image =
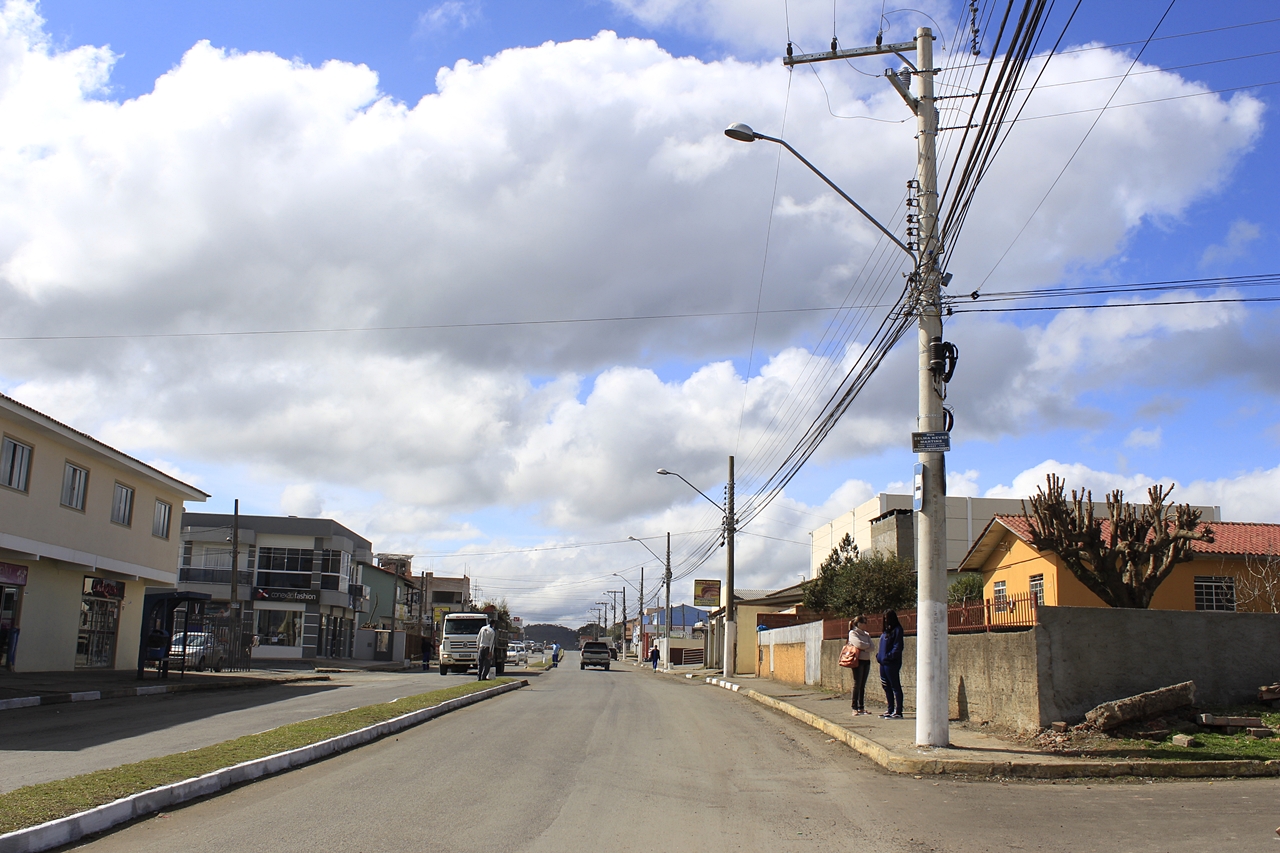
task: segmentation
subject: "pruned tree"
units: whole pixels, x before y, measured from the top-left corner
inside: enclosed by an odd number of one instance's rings
[[[1280,555],[1270,553],[1262,555],[1246,555],[1244,571],[1235,576],[1235,593],[1237,609],[1245,611],[1258,612],[1280,613]]]
[[[963,572],[948,588],[948,605],[961,605],[973,602],[981,603],[983,599],[983,580],[981,576],[970,572]]]
[[[1065,498],[1065,483],[1056,474],[1047,475],[1047,488],[1040,488],[1030,499],[1030,512],[1023,506],[1033,545],[1039,550],[1054,552],[1073,575],[1110,607],[1147,609],[1155,592],[1177,564],[1193,559],[1193,541],[1213,542],[1213,529],[1200,523],[1201,512],[1185,504],[1165,504],[1174,486],[1152,485],[1148,490],[1149,504],[1137,506],[1124,502],[1122,490],[1115,490],[1106,497],[1109,525],[1095,517],[1091,492],[1072,490],[1070,501]]]
[[[821,565],[816,578],[806,583],[803,589],[803,605],[810,610],[851,617],[861,613],[873,614],[888,609],[902,609],[914,603],[916,595],[915,579],[911,563],[892,554],[887,555],[877,552],[863,556],[847,533]]]

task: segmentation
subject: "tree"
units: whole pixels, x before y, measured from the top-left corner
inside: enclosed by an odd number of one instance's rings
[[[1115,490],[1106,497],[1109,525],[1095,517],[1091,491],[1080,494],[1072,489],[1070,502],[1065,497],[1065,483],[1056,474],[1047,475],[1047,488],[1040,488],[1030,499],[1031,511],[1023,510],[1034,548],[1056,554],[1073,575],[1110,607],[1147,609],[1155,592],[1177,564],[1191,560],[1193,541],[1213,542],[1213,529],[1200,523],[1201,512],[1185,504],[1166,506],[1166,499],[1173,489],[1157,484],[1148,488],[1149,504],[1138,506],[1124,502],[1122,490]]]
[[[911,563],[892,554],[885,555],[878,552],[863,556],[847,533],[820,566],[817,577],[804,585],[804,606],[812,610],[850,617],[863,613],[868,614],[907,607],[914,602],[916,593],[915,578]]]
[[[595,640],[600,639],[602,633],[600,624],[596,622],[591,622],[585,624],[578,629],[577,633],[581,636],[588,636]]]
[[[1280,613],[1280,555],[1271,553],[1263,555],[1246,555],[1244,571],[1235,577],[1235,593],[1237,608],[1243,611]]]
[[[983,581],[980,575],[964,571],[948,588],[948,604],[953,605],[960,605],[972,602],[981,602],[983,598]]]
[[[480,612],[492,614],[493,620],[493,627],[497,630],[512,632],[514,628],[506,599],[497,602],[488,601],[479,607]]]

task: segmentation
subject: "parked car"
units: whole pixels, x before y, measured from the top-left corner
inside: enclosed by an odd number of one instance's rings
[[[602,667],[605,671],[609,671],[611,658],[607,644],[600,641],[588,641],[582,646],[580,668],[585,670],[589,666]]]
[[[508,662],[517,665],[524,666],[528,664],[528,653],[523,642],[510,642],[508,649]]]
[[[185,640],[186,668],[201,671],[210,668],[220,673],[226,661],[226,650],[221,643],[206,633],[177,634],[170,643],[170,657],[182,657]]]

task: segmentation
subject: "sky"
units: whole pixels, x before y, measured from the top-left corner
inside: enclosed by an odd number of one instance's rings
[[[779,61],[789,39],[801,51],[906,39],[921,25],[935,27],[944,127],[964,124],[965,94],[991,51],[993,2],[981,0],[981,57],[969,54],[968,4],[930,0],[905,9],[853,0],[449,0],[442,2],[6,2],[0,15],[0,390],[212,493],[200,510],[331,516],[372,540],[376,550],[415,554],[414,570],[470,574],[483,597],[504,597],[525,620],[580,623],[607,589],[656,587],[658,553],[672,532],[673,601],[688,600],[693,579],[723,574],[716,507],[658,467],[678,472],[718,502],[734,455],[740,504],[755,493],[862,350],[901,283],[899,262],[871,226],[777,145],[730,142],[721,130],[737,120],[787,140],[895,233],[904,233],[904,189],[915,168],[914,121],[883,77],[884,57],[788,70]],[[1047,66],[1042,58],[1066,24],[1071,4],[1055,5],[1028,82],[1042,72],[949,250],[955,313],[945,325],[961,356],[947,399],[954,411],[949,494],[1025,497],[1052,471],[1093,492],[1175,483],[1175,498],[1221,507],[1224,520],[1280,522],[1280,349],[1270,304],[1212,301],[1260,292],[1208,286],[1128,307],[990,314],[970,294],[1274,273],[1264,248],[1277,240],[1277,142],[1271,119],[1280,76],[1274,4],[1083,0]],[[737,586],[764,590],[788,585],[809,569],[808,532],[878,492],[908,490],[916,383],[912,334],[893,350],[810,461],[737,538]],[[957,163],[961,131],[942,131],[940,171]]]

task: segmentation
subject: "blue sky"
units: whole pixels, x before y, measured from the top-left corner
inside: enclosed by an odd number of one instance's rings
[[[367,533],[379,549],[419,553],[440,571],[464,562],[488,583],[536,618],[574,620],[597,594],[580,581],[638,563],[611,547],[478,558],[440,556],[714,526],[696,497],[649,472],[668,466],[719,495],[727,454],[737,453],[748,491],[769,467],[753,450],[767,444],[800,371],[841,372],[809,355],[827,316],[749,315],[754,307],[812,307],[843,298],[873,239],[803,168],[763,146],[735,146],[718,133],[734,119],[786,136],[876,213],[892,221],[914,152],[904,109],[880,79],[881,60],[788,73],[777,61],[788,33],[802,49],[818,49],[831,37],[830,2],[612,2],[158,3],[48,2],[5,6],[17,85],[0,96],[1,149],[0,276],[10,334],[202,332],[747,311],[746,316],[651,322],[272,337],[1,344],[0,389],[194,481],[215,495],[206,509],[329,514]],[[1274,3],[1176,2],[1114,102],[1046,197],[1095,113],[1021,124],[983,187],[956,252],[954,291],[999,290],[1269,273],[1276,234],[1277,146],[1272,117],[1280,69]],[[962,356],[950,399],[958,416],[949,468],[955,493],[1025,494],[1050,466],[1094,490],[1176,480],[1185,499],[1223,505],[1227,518],[1280,521],[1275,311],[1266,304],[956,316],[947,327]],[[858,499],[909,479],[913,459],[905,446],[915,399],[912,354],[900,346],[821,450],[758,523],[756,532],[790,541]],[[1034,105],[1048,114],[1101,107],[1167,6],[1165,2],[1085,3]],[[752,585],[784,584],[807,564],[807,548],[757,537],[743,545],[742,576]],[[874,38],[878,4],[836,2],[837,32],[845,46]],[[923,17],[890,9],[886,38],[904,39]],[[949,33],[968,4],[921,5]],[[1003,264],[994,264],[1041,198],[1045,202]],[[838,113],[876,116],[877,123],[833,118],[816,70]]]

